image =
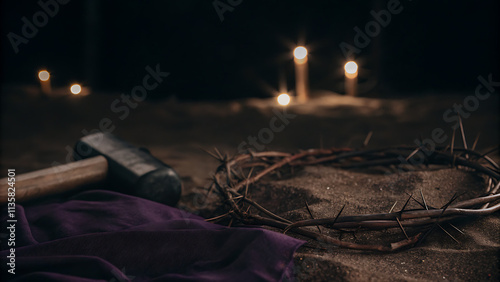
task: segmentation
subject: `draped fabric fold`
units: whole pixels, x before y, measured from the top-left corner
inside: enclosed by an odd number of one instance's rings
[[[24,281],[243,281],[279,281],[290,274],[294,252],[305,242],[278,233],[258,228],[230,228],[205,222],[203,218],[178,209],[135,197],[103,190],[93,190],[80,193],[64,201],[25,206],[17,203],[15,213],[15,274],[7,273],[10,251],[7,240],[2,239],[1,263],[3,280]],[[8,232],[7,206],[2,206],[2,233]]]

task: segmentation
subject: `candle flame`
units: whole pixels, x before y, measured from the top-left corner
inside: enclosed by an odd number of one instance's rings
[[[305,58],[307,56],[307,52],[308,53],[306,48],[302,46],[299,46],[295,48],[293,53],[295,58],[300,60]]]
[[[346,73],[349,74],[355,74],[358,70],[358,66],[354,61],[350,61],[346,63],[344,68]]]
[[[285,106],[289,104],[291,99],[289,95],[285,93],[280,94],[277,98],[277,101],[280,105]]]
[[[71,84],[70,90],[72,94],[76,95],[80,94],[82,89],[80,85],[78,84],[73,84],[72,86]]]
[[[45,81],[49,80],[50,76],[49,72],[45,70],[43,70],[38,73],[38,76],[41,81]]]

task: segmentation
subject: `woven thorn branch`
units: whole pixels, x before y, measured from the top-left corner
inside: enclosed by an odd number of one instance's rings
[[[272,151],[262,152],[252,152],[237,155],[231,158],[222,155],[218,150],[212,155],[222,162],[212,179],[208,193],[216,192],[220,196],[223,213],[206,221],[218,221],[225,218],[245,224],[274,227],[285,233],[292,232],[320,242],[344,248],[385,252],[391,252],[415,246],[437,228],[442,228],[442,224],[464,217],[475,218],[492,214],[500,210],[500,170],[498,164],[487,155],[494,152],[482,153],[466,148],[453,148],[453,142],[451,146],[437,147],[430,152],[429,148],[408,146],[400,146],[368,150],[357,150],[348,148],[312,149],[295,153],[288,153]],[[481,196],[459,202],[455,202],[460,195],[455,195],[443,206],[439,208],[428,206],[421,191],[421,201],[410,195],[402,209],[394,212],[374,214],[351,215],[347,216],[341,214],[342,210],[333,218],[314,218],[293,222],[272,212],[252,199],[249,190],[251,186],[267,175],[288,167],[299,167],[322,164],[345,169],[398,165],[407,170],[416,169],[408,162],[401,166],[401,157],[409,161],[420,151],[425,151],[425,167],[433,166],[463,169],[483,176],[487,184]],[[361,244],[342,240],[322,233],[320,227],[343,231],[364,229],[370,231],[393,228],[400,228],[405,237],[402,241],[368,244]],[[416,201],[421,208],[405,210],[409,200]],[[410,236],[406,230],[411,227],[413,231]],[[311,228],[315,226],[319,232]]]

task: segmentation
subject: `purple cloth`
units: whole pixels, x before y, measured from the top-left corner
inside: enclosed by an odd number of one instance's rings
[[[4,236],[0,253],[2,277],[16,281],[222,281],[278,281],[284,278],[292,263],[294,251],[305,242],[281,234],[258,228],[229,228],[205,222],[203,218],[177,209],[143,199],[109,191],[93,190],[80,193],[67,200],[24,207],[20,204],[16,204],[16,250],[15,275],[7,273],[6,264],[10,251]],[[0,233],[6,233],[7,207],[2,206],[2,229]]]

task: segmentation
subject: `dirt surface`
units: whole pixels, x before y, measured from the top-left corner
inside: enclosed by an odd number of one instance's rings
[[[498,279],[500,240],[500,217],[495,215],[472,222],[457,221],[453,224],[465,234],[461,234],[450,225],[442,226],[460,243],[456,242],[442,231],[437,230],[427,238],[425,242],[416,248],[391,254],[381,254],[347,250],[321,245],[325,250],[302,248],[296,256],[297,277],[309,281],[410,280],[420,281],[435,280],[479,280]],[[297,220],[310,218],[304,205],[306,199],[315,218],[326,217],[334,217],[345,203],[344,215],[350,215],[388,212],[396,201],[395,210],[400,210],[408,197],[405,192],[418,196],[421,189],[429,206],[442,207],[455,193],[471,192],[461,198],[473,197],[483,185],[483,180],[469,173],[453,169],[447,169],[431,172],[427,171],[409,172],[398,175],[371,174],[341,170],[328,167],[319,166],[306,168],[295,177],[284,180],[272,181],[265,189],[272,188],[274,192],[265,192],[268,196],[256,194],[261,204],[289,219]],[[342,239],[348,241],[362,243],[396,242],[406,238],[398,228],[389,231],[371,232],[358,232],[354,234],[343,234]],[[420,208],[415,202],[409,202],[408,209]],[[327,233],[337,237],[340,233],[322,230]],[[274,199],[280,198],[284,200],[277,203]],[[411,233],[411,229],[406,230]]]
[[[176,169],[184,181],[184,190],[179,207],[209,217],[215,198],[210,198],[208,207],[202,203],[201,193],[219,163],[203,150],[211,150],[215,147],[233,156],[242,142],[250,143],[248,138],[254,136],[258,139],[263,128],[270,128],[274,116],[278,127],[285,112],[272,100],[250,100],[226,102],[181,102],[173,100],[139,103],[135,109],[130,108],[127,118],[113,111],[110,106],[119,95],[90,95],[86,97],[67,96],[54,99],[42,99],[36,95],[36,89],[29,87],[3,87],[2,94],[1,169],[15,168],[18,173],[49,167],[54,164],[70,161],[68,151],[86,131],[98,129],[103,118],[110,119],[114,134],[130,142],[147,148],[157,157]],[[459,244],[439,229],[418,247],[393,254],[378,254],[334,248],[324,250],[302,247],[296,255],[295,266],[297,278],[304,281],[400,281],[452,280],[457,281],[500,280],[500,214],[472,221],[459,221],[454,224],[464,235],[449,225],[444,228],[457,239]],[[293,105],[287,108],[288,122],[282,130],[273,132],[272,138],[264,134],[267,144],[260,143],[265,149],[295,152],[301,149],[324,147],[360,147],[369,131],[374,131],[368,149],[403,144],[413,145],[416,138],[432,138],[432,132],[438,127],[446,133],[444,144],[449,144],[454,123],[443,119],[443,114],[455,104],[462,105],[469,92],[461,95],[422,96],[409,99],[375,99],[343,97],[324,91],[307,105]],[[444,204],[456,193],[468,191],[459,200],[483,193],[483,179],[468,172],[451,169],[432,171],[416,171],[386,176],[380,172],[365,170],[342,170],[326,166],[305,167],[288,177],[266,179],[252,187],[252,198],[275,212],[293,219],[309,218],[304,206],[305,199],[316,217],[333,216],[345,205],[344,215],[383,212],[387,212],[397,200],[395,209],[402,208],[409,192],[419,194],[421,189],[430,205],[439,206]],[[493,96],[482,102],[464,121],[468,145],[472,144],[477,134],[481,133],[477,146],[482,152],[498,145],[498,96]],[[401,240],[404,235],[397,231],[374,233],[343,234],[343,240],[362,242],[387,238]],[[457,134],[456,145],[462,146],[461,136]]]

